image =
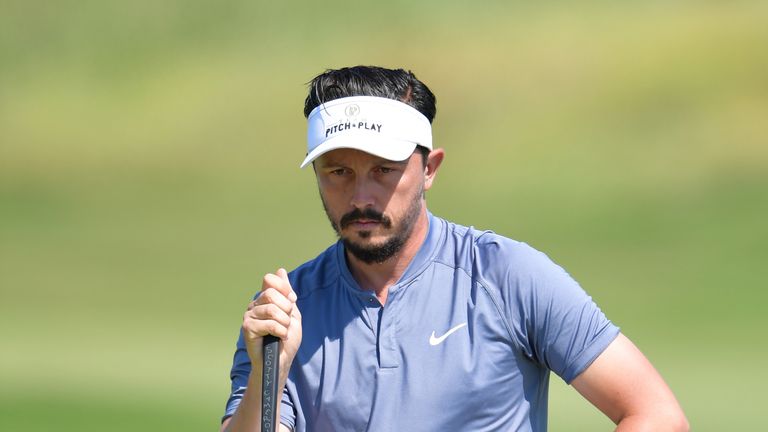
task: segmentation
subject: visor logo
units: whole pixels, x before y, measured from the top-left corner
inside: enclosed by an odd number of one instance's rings
[[[346,107],[344,112],[347,117],[354,117],[358,115],[360,111],[360,109],[358,105],[355,104],[351,104]]]

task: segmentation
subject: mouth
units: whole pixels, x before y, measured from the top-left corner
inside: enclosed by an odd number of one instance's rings
[[[367,229],[371,229],[381,224],[381,222],[376,220],[368,219],[356,219],[358,220],[351,221],[348,226],[354,228],[363,230]]]
[[[349,230],[361,232],[376,230],[380,228],[388,229],[391,225],[391,221],[381,213],[369,208],[363,210],[355,209],[341,217],[337,225],[342,230]]]

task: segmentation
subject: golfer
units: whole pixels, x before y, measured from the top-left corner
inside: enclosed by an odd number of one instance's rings
[[[288,274],[283,268],[263,277],[262,290],[246,309],[231,372],[232,390],[226,405],[222,431],[258,431],[261,412],[262,340],[268,333],[281,339],[279,388],[283,392],[279,412],[280,431],[376,432],[381,431],[546,431],[549,372],[554,372],[625,431],[687,431],[688,423],[674,395],[643,354],[613,324],[569,274],[532,246],[489,232],[459,225],[429,213],[425,195],[434,185],[446,151],[433,146],[431,124],[437,110],[433,93],[409,71],[370,67],[353,67],[326,71],[311,82],[303,113],[308,118],[307,154],[301,165],[314,171],[325,212],[340,241]]]

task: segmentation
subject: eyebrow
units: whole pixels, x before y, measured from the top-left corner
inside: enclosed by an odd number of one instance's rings
[[[373,165],[393,165],[404,166],[408,164],[409,158],[402,161],[394,161],[383,158],[377,157]],[[327,159],[323,160],[317,160],[318,165],[322,168],[346,166],[345,164],[336,160],[332,159]]]
[[[406,159],[402,161],[395,161],[382,158],[377,158],[376,165],[393,165],[404,166],[408,164],[409,160],[410,159]]]
[[[319,158],[315,160],[315,164],[322,168],[324,168],[332,166],[342,166],[342,164],[341,163],[334,160],[326,159],[321,159]]]

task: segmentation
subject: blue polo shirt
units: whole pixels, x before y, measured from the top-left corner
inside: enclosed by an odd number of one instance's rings
[[[454,224],[429,214],[429,232],[423,245],[398,282],[390,288],[386,304],[382,306],[371,292],[360,289],[347,267],[343,245],[339,242],[289,274],[303,318],[303,340],[290,370],[282,401],[281,422],[296,431],[546,431],[549,372],[553,371],[570,384],[620,333],[582,289],[562,268],[528,245],[488,232]],[[240,334],[232,370],[232,392],[227,403],[225,418],[235,413],[246,387],[251,364]]]

